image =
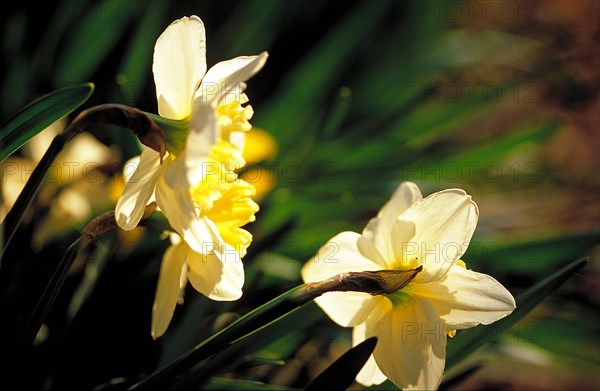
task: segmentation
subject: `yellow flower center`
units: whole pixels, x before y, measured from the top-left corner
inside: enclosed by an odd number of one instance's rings
[[[252,116],[253,112],[250,106],[242,107],[248,100],[245,94],[239,94],[235,100],[226,101],[217,107],[217,116],[221,131],[221,138],[212,146],[211,151],[203,167],[203,179],[189,190],[195,205],[199,208],[201,217],[205,216],[215,223],[223,240],[237,251],[243,257],[252,239],[252,235],[240,227],[255,220],[254,214],[260,209],[251,197],[255,195],[255,189],[253,185],[243,180],[239,179],[236,171],[242,168],[246,163],[240,150],[228,141],[232,132],[249,131],[252,127],[248,121]]]
[[[255,195],[255,191],[254,186],[247,182],[240,179],[231,184],[231,185],[221,198],[214,202],[213,208],[204,214],[215,223],[223,240],[237,251],[241,258],[245,256],[247,248],[252,240],[252,235],[247,231],[241,228],[244,225],[255,220],[254,214],[259,210],[259,206],[250,198]]]
[[[234,99],[219,104],[216,110],[217,114],[217,120],[220,126],[222,139],[228,140],[232,132],[247,132],[252,129],[252,125],[248,122],[252,117],[254,112],[250,105],[244,106],[241,105],[248,102],[248,98],[244,93],[236,95]]]
[[[223,195],[237,179],[237,173],[234,171],[244,166],[245,162],[240,152],[229,142],[219,139],[216,144],[212,147],[209,155],[202,167],[203,172],[203,176],[201,181],[190,189],[191,195],[196,205],[203,213],[213,208],[214,202],[222,197]]]

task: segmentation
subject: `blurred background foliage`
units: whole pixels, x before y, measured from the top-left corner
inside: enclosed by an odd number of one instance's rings
[[[243,299],[230,303],[215,303],[190,290],[165,336],[156,342],[150,338],[150,315],[160,260],[167,243],[161,235],[164,224],[158,216],[131,232],[115,232],[102,238],[89,262],[75,265],[31,352],[30,371],[22,381],[33,389],[87,389],[115,378],[136,378],[173,359],[233,319],[300,282],[298,269],[328,239],[342,230],[360,231],[402,180],[417,181],[425,194],[449,187],[465,188],[480,206],[480,223],[465,259],[469,268],[492,275],[516,294],[568,261],[588,254],[592,261],[524,320],[470,357],[470,368],[481,368],[465,379],[448,384],[448,388],[563,389],[600,387],[599,257],[600,187],[599,165],[600,5],[597,1],[330,1],[268,0],[170,2],[64,0],[38,3],[13,2],[2,13],[0,118],[5,121],[27,103],[55,89],[80,82],[93,82],[97,89],[83,108],[110,102],[130,105],[148,112],[157,112],[151,68],[154,41],[171,21],[192,13],[201,17],[206,25],[208,64],[265,50],[271,53],[265,69],[251,80],[247,91],[256,115],[251,123],[263,131],[252,142],[257,148],[243,175],[260,189],[260,211],[250,228],[255,238],[245,262],[247,277]],[[3,306],[4,340],[22,323],[20,308],[41,290],[39,278],[54,267],[85,223],[113,207],[123,187],[122,165],[141,150],[135,138],[122,130],[98,126],[69,146],[71,152],[56,163],[56,178],[48,181],[5,255],[21,259]],[[247,379],[286,387],[301,387],[350,347],[350,330],[337,327],[312,304],[298,311],[267,337],[248,340],[233,354],[219,356],[195,372],[206,388],[253,389]],[[3,164],[3,202],[7,208],[47,144],[41,140],[50,128]]]

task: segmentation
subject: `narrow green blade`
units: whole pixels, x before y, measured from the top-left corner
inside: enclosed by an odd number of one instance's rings
[[[345,390],[351,385],[359,372],[369,358],[375,347],[377,342],[377,338],[373,337],[364,341],[346,352],[331,365],[322,372],[306,386],[305,391],[322,390],[327,389],[328,391]]]
[[[92,93],[95,86],[91,83],[83,83],[57,90],[42,97],[33,102],[19,112],[4,124],[0,132],[0,144],[2,147],[0,151],[0,161],[4,160],[35,135],[56,121],[69,114],[85,103]]]
[[[69,31],[66,41],[66,49],[57,63],[55,75],[57,83],[79,82],[90,78],[106,59],[111,51],[127,31],[127,27],[135,14],[137,7],[141,7],[141,3],[136,1],[121,1],[105,0],[96,3],[89,7],[83,18],[78,21],[73,30]]]

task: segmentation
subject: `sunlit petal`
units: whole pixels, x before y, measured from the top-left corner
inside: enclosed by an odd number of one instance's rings
[[[339,234],[334,237],[321,247],[315,256],[304,265],[301,271],[302,277],[305,282],[314,282],[323,280],[344,272],[355,271],[378,270],[382,269],[382,266],[367,258],[358,250],[358,241],[361,236],[357,233],[347,231]]]
[[[411,222],[415,225],[415,233],[407,250],[403,257],[404,261],[416,258],[420,260],[424,267],[424,271],[416,277],[414,281],[423,282],[439,280],[448,270],[466,251],[478,221],[478,208],[469,195],[459,189],[451,189],[435,193],[422,200],[415,203],[401,214],[399,220]]]
[[[395,191],[389,201],[381,208],[376,217],[370,220],[364,229],[362,235],[374,243],[381,255],[387,259],[393,259],[393,253],[390,239],[390,235],[393,226],[399,215],[415,202],[422,199],[421,193],[417,185],[411,182],[402,182]]]
[[[244,282],[244,273],[243,264],[236,251],[231,246],[223,245],[221,252],[221,257],[217,257],[214,253],[208,254],[200,254],[196,252],[191,252],[188,256],[189,269],[188,278],[193,287],[201,293],[213,300],[229,301],[239,299],[242,294],[242,289]]]
[[[167,185],[164,178],[162,176],[156,185],[156,197],[159,208],[160,207],[172,228],[183,237],[190,247],[195,251],[201,253],[206,253],[211,251],[218,245],[223,242],[218,233],[218,229],[205,218],[200,218],[197,213],[188,190],[184,188],[173,188]]]
[[[371,354],[361,370],[356,377],[356,381],[365,386],[378,385],[388,379],[381,371],[377,365],[373,355]],[[366,324],[362,323],[353,328],[352,341],[353,346],[355,346],[367,339],[366,332]]]
[[[245,82],[261,70],[267,60],[268,54],[265,52],[255,56],[241,56],[230,60],[219,62],[209,69],[202,81],[196,95],[196,99],[200,99],[204,103],[210,103],[213,107],[224,99],[233,90],[240,89],[239,84]]]
[[[216,143],[220,135],[214,108],[207,104],[195,103],[194,110],[190,122],[190,129],[188,135],[184,154],[182,158],[184,162],[185,166],[180,168],[186,171],[188,184],[195,185],[203,180],[204,176],[209,168],[206,163],[207,157],[210,155],[211,149]]]
[[[162,261],[156,293],[152,311],[152,316],[151,335],[155,339],[163,335],[167,329],[173,315],[179,297],[181,272],[186,260],[186,255],[189,248],[183,243],[169,246],[164,254]]]
[[[515,308],[515,302],[513,296],[497,281],[489,275],[479,273],[457,266],[453,266],[444,277],[437,281],[424,284],[415,283],[410,293],[431,302],[440,316],[448,323],[452,329],[462,329],[475,326],[479,324],[489,324],[510,314]]]
[[[126,185],[122,195],[118,201],[115,210],[115,216],[118,226],[125,230],[130,230],[136,227],[143,215],[145,207],[154,191],[154,188],[160,175],[162,167],[160,163],[159,153],[149,148],[144,147],[137,168]]]
[[[444,370],[445,362],[446,332],[445,324],[437,315],[433,306],[425,301],[421,301],[413,298],[408,300],[400,305],[396,305],[379,321],[368,320],[366,334],[369,336],[374,335],[380,338],[373,354],[380,370],[400,389],[434,390],[438,387]]]
[[[191,115],[194,94],[206,70],[206,50],[205,29],[202,21],[196,16],[182,18],[173,22],[159,37],[154,48],[153,67],[159,114],[163,117],[173,119],[185,119]]]

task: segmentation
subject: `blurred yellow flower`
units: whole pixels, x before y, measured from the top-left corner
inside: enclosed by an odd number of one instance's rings
[[[252,132],[247,133],[245,146],[243,151],[243,155],[246,161],[250,164],[255,164],[273,157],[277,154],[278,145],[273,136],[264,130],[254,127]]]
[[[223,279],[222,284],[230,284],[235,296],[217,288],[200,291],[213,299],[232,300],[240,297],[244,277],[228,280],[230,265],[239,265],[253,237],[242,226],[254,220],[259,207],[252,199],[254,187],[237,176],[237,171],[246,164],[243,154],[246,134],[252,127],[248,121],[254,113],[244,92],[245,82],[263,67],[268,56],[266,52],[256,56],[243,56],[218,63],[207,71],[206,61],[205,30],[202,22],[196,15],[174,21],[159,37],[154,48],[153,69],[160,117],[190,123],[179,132],[168,134],[168,153],[161,162],[158,152],[144,147],[135,171],[129,179],[115,209],[116,223],[125,230],[133,229],[139,223],[145,207],[153,197],[172,227],[183,240],[177,248],[184,246],[190,251],[177,250],[179,254],[198,254],[204,258],[206,278]],[[156,338],[163,333],[172,315],[168,306],[155,305],[153,324],[164,324],[165,328],[153,333]],[[168,291],[158,287],[156,303],[166,300],[160,295]],[[176,265],[164,265],[160,277],[163,281],[162,273],[171,270]],[[173,262],[172,251],[165,255],[164,262]],[[222,264],[222,268],[210,268],[218,262]]]
[[[261,129],[253,128],[252,132],[247,133],[246,141],[243,153],[244,158],[250,166],[239,176],[244,180],[252,184],[255,189],[255,199],[260,200],[275,186],[275,173],[272,169],[264,168],[254,164],[273,158],[277,153],[278,146],[276,140],[267,132]]]
[[[434,389],[439,386],[444,370],[447,333],[481,324],[489,324],[510,314],[516,306],[512,296],[499,282],[487,275],[467,270],[459,260],[467,248],[478,221],[478,207],[463,190],[453,189],[437,192],[423,199],[417,185],[410,183],[402,183],[391,199],[367,225],[362,233],[342,232],[327,242],[300,272],[305,282],[317,282],[347,271],[406,270],[423,266],[423,270],[403,288],[392,294],[374,296],[359,292],[329,292],[315,300],[333,321],[345,327],[353,327],[353,346],[370,337],[377,336],[378,342],[373,353],[357,377],[357,381],[367,386],[382,383],[387,377],[400,389]]]
[[[113,204],[106,196],[112,180],[104,173],[104,167],[116,163],[115,152],[100,142],[90,133],[84,132],[75,137],[56,158],[50,167],[46,176],[46,183],[39,194],[37,203],[42,206],[41,210],[49,210],[44,214],[36,214],[36,223],[32,239],[34,247],[39,248],[84,224],[96,211],[109,209]],[[5,213],[11,208],[37,164],[41,159],[55,136],[64,129],[67,121],[63,119],[54,123],[27,142],[21,149],[21,158],[14,155],[2,162],[2,196],[3,200],[1,220],[5,218]]]

